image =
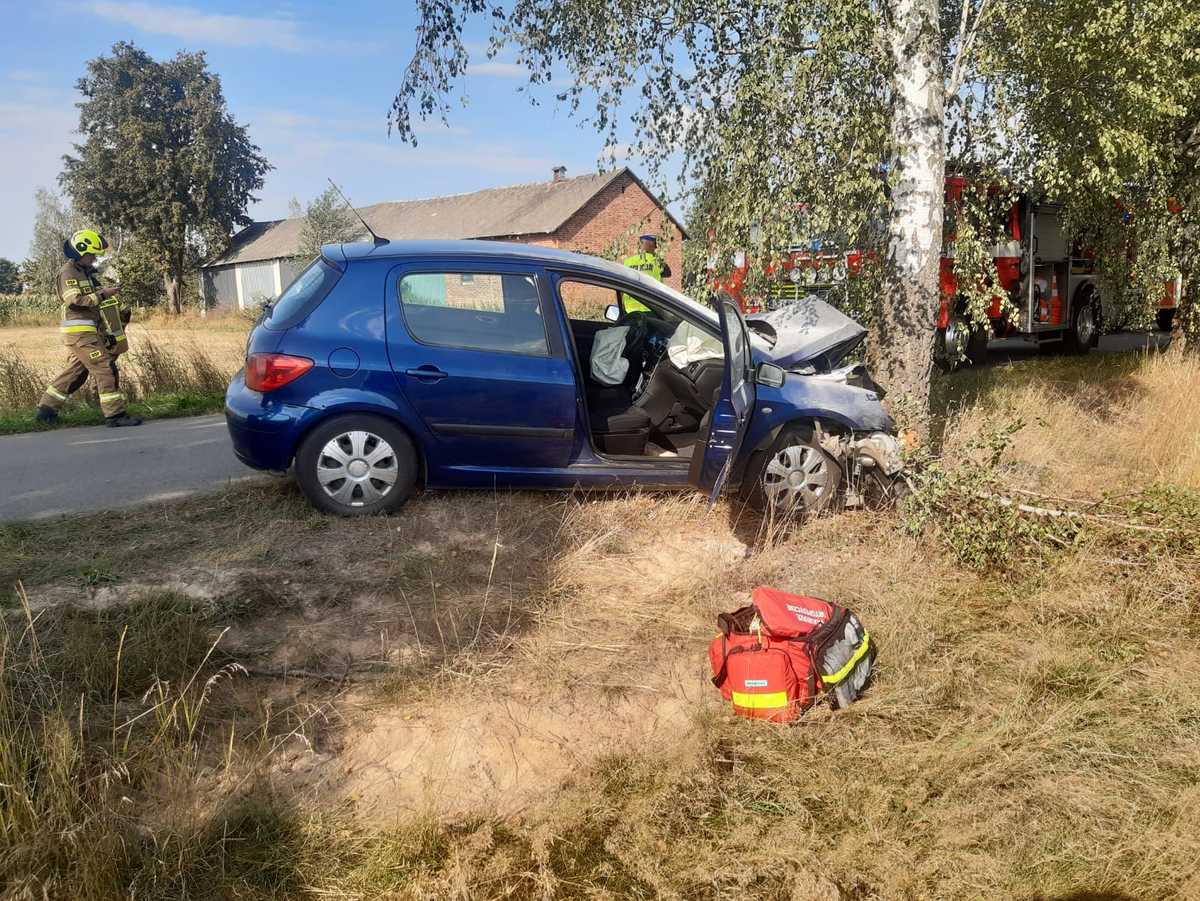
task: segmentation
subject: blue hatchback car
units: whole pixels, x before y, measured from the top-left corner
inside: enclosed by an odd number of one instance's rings
[[[879,388],[860,365],[840,365],[866,334],[862,327],[814,297],[747,321],[732,300],[718,296],[713,310],[631,269],[594,257],[523,245],[472,240],[329,245],[264,314],[248,338],[246,364],[227,390],[226,417],[235,452],[248,466],[294,474],[312,504],[333,514],[352,515],[396,510],[420,484],[442,488],[695,487],[715,499],[723,488],[738,488],[756,504],[782,512],[814,513],[836,502],[866,503],[890,491],[901,471],[900,449]]]

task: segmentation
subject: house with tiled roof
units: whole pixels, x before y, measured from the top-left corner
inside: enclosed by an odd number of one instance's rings
[[[512,241],[600,255],[612,258],[636,252],[637,237],[646,232],[659,234],[660,248],[673,274],[667,281],[678,287],[682,271],[683,227],[629,167],[569,178],[559,166],[548,181],[488,189],[444,197],[372,204],[358,210],[377,235],[390,240],[423,239],[471,239]],[[251,309],[278,296],[309,260],[296,257],[304,218],[255,222],[234,236],[225,253],[201,267],[201,292],[209,309]]]

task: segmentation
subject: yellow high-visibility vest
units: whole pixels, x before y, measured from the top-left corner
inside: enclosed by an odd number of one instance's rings
[[[662,282],[663,264],[661,259],[657,254],[647,253],[639,253],[626,257],[623,261],[623,265],[645,273],[657,280]],[[650,312],[649,308],[628,294],[623,294],[622,298],[625,312]]]

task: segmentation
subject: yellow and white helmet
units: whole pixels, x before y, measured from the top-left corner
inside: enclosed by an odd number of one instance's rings
[[[96,231],[92,229],[83,229],[76,232],[70,239],[70,247],[81,257],[87,254],[98,256],[102,254],[109,246],[105,239]]]

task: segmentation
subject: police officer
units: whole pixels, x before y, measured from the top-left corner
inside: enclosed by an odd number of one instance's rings
[[[143,420],[127,415],[125,399],[120,389],[116,358],[129,348],[123,325],[128,321],[128,313],[121,310],[115,287],[101,285],[95,270],[97,258],[108,246],[104,238],[93,229],[84,229],[75,233],[63,246],[67,261],[58,275],[56,289],[62,303],[60,331],[68,352],[68,367],[48,386],[37,407],[35,418],[45,424],[53,424],[57,419],[59,409],[69,396],[84,384],[89,375],[95,380],[106,424],[111,427],[138,426]]]
[[[646,234],[639,237],[639,253],[624,258],[623,265],[645,273],[659,281],[671,276],[672,272],[668,264],[657,252],[657,240],[654,234]],[[648,307],[628,295],[623,295],[625,312],[650,312]]]

